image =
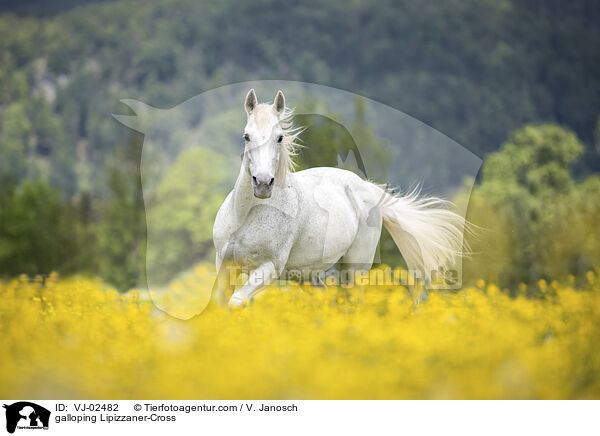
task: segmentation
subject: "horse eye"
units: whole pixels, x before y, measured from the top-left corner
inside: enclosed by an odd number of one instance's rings
[[[283,137],[284,136],[280,135],[277,137],[277,143],[281,143],[283,139]]]
[[[249,134],[245,133],[243,136],[244,140],[248,142],[250,141],[250,137]]]

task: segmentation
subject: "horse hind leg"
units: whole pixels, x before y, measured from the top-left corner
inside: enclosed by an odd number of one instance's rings
[[[360,223],[355,239],[340,261],[340,276],[344,282],[354,279],[354,274],[358,271],[368,271],[371,269],[376,253],[379,240],[381,233],[381,219],[378,226],[373,226],[363,222]]]
[[[311,278],[311,285],[316,288],[322,288],[326,289],[328,287],[327,286],[324,282],[322,277],[321,274],[313,274]]]
[[[305,280],[304,281],[302,275],[298,278],[297,282],[301,289],[309,295],[315,295],[316,292],[324,290],[327,290],[327,286],[324,281],[322,272],[311,272],[306,274]]]

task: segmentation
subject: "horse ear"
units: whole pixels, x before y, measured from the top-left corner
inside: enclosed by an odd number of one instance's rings
[[[273,108],[274,112],[278,115],[282,114],[285,108],[285,98],[283,92],[279,90],[276,96],[273,104]]]
[[[254,89],[251,89],[248,93],[245,100],[245,109],[248,115],[250,115],[256,107],[257,105],[257,98]]]

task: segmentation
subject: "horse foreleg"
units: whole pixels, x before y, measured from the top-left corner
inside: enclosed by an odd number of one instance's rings
[[[227,262],[222,262],[217,256],[217,303],[219,307],[226,307],[228,299],[235,289],[236,280],[239,272],[236,266],[232,265]]]
[[[229,308],[237,308],[245,306],[249,302],[252,297],[264,287],[268,285],[277,278],[277,272],[273,262],[268,262],[261,265],[251,273],[247,281],[239,290],[234,293],[229,301]]]

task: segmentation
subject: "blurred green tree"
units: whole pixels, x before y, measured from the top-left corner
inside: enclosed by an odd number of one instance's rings
[[[24,179],[28,172],[29,168],[27,159],[32,133],[32,126],[27,113],[25,105],[20,102],[15,102],[7,106],[2,115],[0,127],[0,188],[17,184]]]
[[[125,291],[135,286],[144,285],[144,259],[146,234],[144,208],[139,170],[140,148],[133,136],[129,141],[119,147],[110,168],[108,177],[109,195],[102,203],[100,210],[102,217],[99,224],[99,269],[102,276],[120,290]]]
[[[218,210],[232,186],[237,169],[230,165],[224,156],[213,151],[203,148],[193,148],[182,152],[160,182],[156,193],[147,205],[148,238],[147,267],[152,269],[152,279],[161,281],[171,278],[202,260],[213,261],[214,253],[212,238],[212,228]]]
[[[575,134],[556,125],[547,124],[537,126],[529,125],[515,132],[498,152],[491,154],[483,166],[481,184],[475,188],[471,196],[468,218],[475,223],[484,227],[480,239],[473,240],[473,250],[476,254],[466,263],[471,277],[487,277],[507,286],[513,286],[519,282],[530,283],[542,278],[549,279],[565,276],[569,274],[581,274],[600,262],[600,207],[600,193],[598,176],[592,176],[580,184],[573,179],[570,168],[583,153],[584,147]]]
[[[13,187],[0,193],[0,270],[4,275],[33,274],[47,274],[53,271],[64,273],[93,271],[94,243],[93,226],[81,218],[79,207],[63,202],[59,192],[40,180],[36,182],[26,182],[17,188]]]

